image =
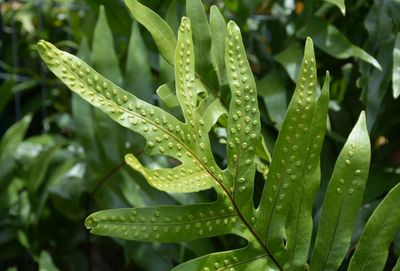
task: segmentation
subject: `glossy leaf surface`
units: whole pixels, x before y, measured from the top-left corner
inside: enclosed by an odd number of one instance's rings
[[[163,19],[136,1],[126,0],[128,5],[137,20],[149,30],[163,56],[173,67],[175,82],[162,85],[156,92],[168,107],[181,107],[181,119],[137,97],[135,88],[125,91],[106,77],[114,75],[98,73],[82,60],[44,41],[38,42],[39,52],[51,71],[73,91],[121,125],[143,136],[146,141],[145,153],[173,158],[173,167],[149,168],[144,157],[127,154],[124,161],[143,176],[149,184],[162,191],[186,193],[214,189],[218,199],[210,203],[114,209],[96,212],[86,219],[85,224],[94,234],[147,242],[179,242],[230,234],[244,238],[248,243],[241,248],[209,254],[177,266],[172,270],[303,270],[307,267],[313,229],[313,205],[320,183],[320,156],[327,123],[330,77],[328,72],[321,93],[318,86],[316,64],[312,39],[307,38],[302,65],[298,65],[288,57],[281,59],[293,79],[298,75],[296,88],[284,118],[278,119],[283,109],[275,115],[280,132],[271,158],[262,136],[256,84],[238,26],[232,21],[226,25],[220,12],[213,6],[209,23],[199,0],[188,1],[187,16],[182,18],[177,37]],[[362,114],[339,157],[324,199],[321,219],[311,264],[311,270],[337,269],[347,251],[356,215],[359,209],[368,172],[370,147],[365,125],[365,118]],[[222,168],[215,162],[208,134],[217,123],[226,133],[226,169]],[[259,204],[254,202],[255,172],[262,159],[271,165],[260,170],[267,177]],[[139,55],[130,54],[126,72],[132,72],[145,61]],[[229,87],[230,97],[221,97],[222,91],[213,89],[218,78],[217,85]],[[138,28],[132,28],[132,40],[143,46]],[[144,206],[142,201],[130,200],[134,205]],[[342,52],[341,58],[350,56]],[[214,33],[218,27],[223,31]],[[338,201],[341,208],[335,208]],[[188,201],[181,197],[183,204]],[[287,64],[292,65],[289,71]]]
[[[370,155],[370,147],[369,138],[366,126],[365,114],[363,112],[360,116],[356,125],[349,136],[338,158],[323,201],[321,217],[319,225],[314,249],[310,266],[311,270],[335,270],[339,267],[349,248],[357,214],[360,208],[367,178],[369,169]]]
[[[291,268],[295,265],[304,265],[306,258],[312,230],[311,209],[314,197],[319,185],[319,162],[318,155],[322,145],[326,122],[326,117],[329,97],[328,92],[329,77],[327,77],[323,93],[317,102],[317,88],[315,60],[313,45],[311,39],[307,39],[303,62],[300,69],[299,77],[295,92],[290,103],[275,146],[272,163],[268,172],[267,181],[258,211],[261,219],[257,225],[268,247],[275,252],[275,256],[284,264],[284,269]],[[298,225],[302,225],[301,230]]]

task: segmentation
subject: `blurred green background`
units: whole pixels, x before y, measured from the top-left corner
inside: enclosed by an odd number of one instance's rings
[[[169,194],[152,189],[140,175],[125,165],[124,156],[128,152],[137,154],[149,166],[170,166],[170,161],[163,157],[150,157],[143,154],[144,139],[115,124],[103,113],[91,107],[69,91],[45,68],[36,51],[36,41],[45,39],[68,51],[78,55],[106,77],[143,99],[164,108],[174,114],[180,113],[168,107],[168,96],[161,100],[154,92],[160,85],[173,80],[173,69],[159,55],[149,33],[133,20],[123,2],[118,0],[48,0],[0,1],[0,270],[169,270],[178,263],[210,252],[241,246],[242,241],[232,236],[227,236],[178,244],[157,244],[133,242],[90,235],[83,225],[86,216],[97,210],[121,207],[138,207],[160,204],[180,204],[212,200],[215,195],[210,191],[194,194]],[[357,240],[369,215],[387,192],[400,181],[400,104],[397,98],[400,92],[400,0],[362,0],[346,1],[346,11],[334,4],[342,1],[324,0],[202,0],[207,13],[212,5],[218,6],[227,20],[235,20],[241,27],[248,56],[257,81],[264,136],[271,151],[284,116],[287,105],[293,91],[302,55],[305,38],[309,36],[314,39],[320,83],[327,69],[332,76],[328,132],[321,157],[322,181],[321,191],[325,189],[337,155],[361,110],[366,110],[368,125],[372,142],[372,162],[363,205],[353,239]],[[184,11],[184,0],[150,0],[141,2],[160,14],[176,31]],[[224,147],[220,144],[218,128],[210,134],[215,156],[221,165],[226,164]],[[400,255],[400,233],[390,250],[389,263]],[[321,192],[315,205],[315,221],[318,221]]]

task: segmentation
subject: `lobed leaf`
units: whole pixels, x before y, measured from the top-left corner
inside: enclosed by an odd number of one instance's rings
[[[228,34],[226,39],[225,56],[227,76],[231,91],[231,101],[229,106],[227,140],[227,152],[228,166],[225,173],[229,182],[227,185],[230,186],[235,201],[241,210],[249,221],[253,215],[254,208],[253,203],[253,198],[255,166],[255,146],[257,146],[257,140],[260,135],[260,114],[258,108],[256,87],[253,75],[247,59],[239,28],[234,22],[230,21],[227,27]]]
[[[195,141],[197,137],[200,137],[201,131],[195,135],[192,129],[166,112],[139,99],[133,95],[123,90],[106,79],[92,69],[85,63],[77,58],[65,52],[60,51],[56,47],[45,41],[39,41],[39,52],[42,57],[51,70],[73,91],[77,93],[88,102],[102,110],[121,125],[141,134],[147,141],[148,154],[155,154],[168,155],[184,162],[188,169],[192,169],[197,172],[206,171],[202,164],[208,158],[201,159],[193,156],[197,154],[193,150],[200,150],[206,147],[205,143],[199,144]],[[179,168],[173,173],[180,175],[186,173]],[[161,189],[168,192],[168,185],[163,185]],[[211,187],[211,184],[206,187]],[[212,161],[210,161],[212,167]]]
[[[233,233],[249,241],[245,248],[210,254],[177,266],[174,270],[302,270],[306,267],[312,231],[312,210],[320,179],[320,166],[319,157],[325,132],[329,98],[329,74],[327,74],[321,95],[317,98],[317,77],[312,39],[307,38],[303,62],[299,70],[299,79],[275,146],[274,157],[269,169],[260,160],[272,161],[260,131],[260,113],[258,109],[256,84],[247,58],[240,31],[235,22],[229,22],[226,28],[223,17],[215,7],[211,7],[210,26],[200,0],[188,0],[187,13],[191,20],[183,16],[176,41],[173,31],[162,18],[135,0],[125,0],[137,20],[149,30],[164,58],[174,66],[176,95],[171,83],[162,86],[156,91],[167,106],[181,106],[184,122],[125,91],[93,70],[84,62],[44,41],[38,43],[39,53],[54,74],[60,78],[68,87],[94,106],[102,110],[118,123],[142,135],[147,140],[146,151],[151,155],[167,155],[179,161],[175,167],[152,169],[144,167],[133,154],[126,155],[126,163],[142,174],[151,185],[161,190],[171,192],[193,192],[214,187],[219,197],[216,202],[203,204],[120,209],[101,211],[90,215],[85,222],[91,233],[133,240],[160,242],[178,242]],[[311,270],[337,269],[348,249],[357,211],[360,205],[367,175],[370,151],[363,113],[339,156],[323,203],[321,221],[311,262]],[[217,121],[227,129],[227,168],[221,171],[212,155],[208,134]],[[347,48],[345,52],[334,53],[340,58],[357,56],[378,67],[376,60],[328,27],[330,35],[343,43],[338,48]],[[256,210],[253,201],[255,171],[257,166],[268,176],[259,205]],[[127,64],[126,73],[134,72],[134,62],[144,57],[131,54]],[[225,108],[230,95],[221,94],[227,82],[231,91],[229,110]],[[133,27],[131,47],[134,39],[140,41],[138,29]],[[317,46],[327,50],[328,46],[322,42],[324,37],[317,37]],[[383,207],[376,212],[378,222],[387,210]],[[221,91],[214,87],[215,71]],[[373,216],[367,229],[375,224]],[[383,250],[387,247],[387,243],[382,244]],[[293,77],[297,67],[291,71]]]
[[[222,104],[220,99],[216,99],[210,103],[202,113],[202,117],[207,125],[205,128],[206,131],[210,131],[211,129],[223,115],[227,115],[227,111],[223,104]]]
[[[369,219],[362,234],[349,266],[349,271],[376,270],[383,270],[389,253],[389,247],[396,234],[400,228],[400,208],[393,208],[396,206],[400,206],[400,183],[397,186],[393,188],[379,205]]]
[[[257,229],[261,234],[264,242],[270,250],[275,252],[274,256],[286,267],[292,263],[287,260],[291,256],[287,250],[289,246],[293,251],[296,247],[295,232],[299,228],[295,225],[287,226],[290,212],[297,213],[293,209],[296,204],[300,205],[303,198],[299,195],[295,195],[302,191],[304,185],[308,190],[304,196],[307,208],[315,195],[315,191],[318,186],[319,180],[313,173],[319,165],[317,157],[323,140],[325,117],[321,116],[315,117],[316,112],[316,92],[317,88],[315,58],[311,39],[307,39],[303,62],[300,69],[299,79],[275,146],[272,162],[270,166],[258,211],[260,218],[257,224]],[[324,94],[318,103],[318,109],[322,115],[327,109],[327,84],[325,84],[325,90]],[[310,225],[305,227],[307,239],[311,232]],[[301,212],[311,213],[311,210],[305,210]],[[307,247],[300,249],[303,254]],[[298,216],[291,214],[292,218]],[[310,179],[310,175],[315,177]]]
[[[255,249],[248,245],[247,247],[239,249],[215,253],[209,254],[205,256],[186,262],[175,267],[172,271],[179,271],[194,270],[209,271],[213,270],[220,271],[224,271],[233,270],[237,271],[254,270],[264,270],[269,264],[270,258],[269,260],[268,254],[260,252],[259,250]],[[276,270],[272,265],[268,270]]]
[[[183,165],[176,167],[173,169],[148,169],[141,164],[134,155],[128,154],[125,158],[126,163],[143,175],[150,184],[160,190],[171,192],[196,192],[208,189],[214,185],[213,181],[210,177],[210,174],[204,170],[198,170],[192,165]]]
[[[125,208],[100,211],[92,214],[85,220],[85,225],[93,234],[122,238],[129,240],[134,240],[154,242],[175,242],[188,241],[197,239],[222,235],[232,232],[237,225],[238,219],[238,215],[233,209],[225,207],[222,201],[218,201],[213,203],[178,206],[164,206],[137,208]]]
[[[156,91],[157,95],[166,106],[171,108],[179,106],[179,101],[176,96],[174,87],[172,82],[161,85]]]
[[[316,241],[311,260],[310,270],[337,270],[346,254],[349,248],[357,214],[360,208],[367,178],[368,176],[370,157],[370,143],[366,126],[365,113],[362,112],[355,126],[349,136],[338,158],[323,201],[320,221],[316,238]]]
[[[327,118],[329,103],[329,90],[330,76],[327,72],[321,95],[316,102],[312,121],[309,127],[310,133],[308,138],[307,147],[304,159],[304,164],[308,164],[307,169],[302,176],[302,182],[296,190],[292,199],[292,205],[287,218],[286,231],[287,239],[285,261],[288,261],[289,270],[303,270],[308,257],[313,227],[313,219],[312,212],[316,195],[319,188],[321,175],[320,170],[320,160],[318,155],[321,151],[327,123]]]

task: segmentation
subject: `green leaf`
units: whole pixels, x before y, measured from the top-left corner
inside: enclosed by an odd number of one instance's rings
[[[269,74],[261,79],[257,82],[257,86],[259,94],[263,99],[269,116],[274,123],[274,126],[280,131],[285,115],[287,107],[287,103],[285,83],[280,72],[274,71]]]
[[[312,39],[307,38],[303,62],[300,67],[288,57],[281,63],[292,65],[292,77],[299,73],[295,91],[284,119],[282,107],[279,112],[281,125],[272,160],[262,136],[256,84],[251,70],[238,26],[232,21],[225,27],[222,15],[213,7],[209,24],[200,0],[189,0],[187,10],[188,17],[182,17],[177,40],[166,39],[169,26],[157,15],[136,1],[126,0],[138,20],[147,27],[173,66],[175,87],[168,83],[158,89],[159,98],[170,106],[176,106],[182,115],[176,117],[122,89],[95,71],[84,62],[42,40],[38,45],[40,55],[53,73],[73,91],[121,125],[143,136],[146,141],[145,153],[159,164],[149,167],[148,156],[125,155],[125,161],[153,187],[170,193],[182,205],[176,205],[106,210],[95,213],[86,218],[85,225],[95,234],[133,240],[155,242],[178,242],[230,234],[243,238],[247,244],[235,250],[212,253],[179,265],[173,270],[303,270],[307,268],[313,229],[313,207],[320,181],[320,155],[327,124],[330,79],[328,72],[319,97],[316,64]],[[362,114],[339,157],[324,199],[310,270],[337,269],[348,249],[357,213],[360,206],[368,172],[370,149],[364,114]],[[141,184],[132,187],[128,183],[130,175],[127,169],[117,176],[123,182],[116,187],[109,185],[110,195],[123,194],[125,199],[118,201],[104,193],[103,200],[110,200],[105,206],[128,204],[143,206],[156,201],[146,195],[130,200],[130,194],[136,195]],[[125,149],[121,148],[110,156],[108,147],[127,142],[125,137],[117,138],[111,136],[105,121],[94,129],[94,137],[103,142],[104,156],[118,158]],[[208,133],[216,125],[223,134],[220,142],[226,143],[226,169],[220,168],[214,158]],[[189,193],[213,188],[217,196],[215,202],[198,204],[187,194],[176,196],[175,192]],[[256,168],[267,177],[262,192],[255,191]],[[181,255],[188,249],[200,256],[199,252],[184,246]],[[344,58],[346,52],[337,56]],[[141,178],[131,175],[140,182]],[[217,33],[221,27],[223,34]],[[228,85],[220,86],[225,81]]]
[[[315,105],[314,114],[310,128],[310,135],[308,139],[308,146],[312,146],[312,151],[306,163],[311,166],[303,176],[303,183],[294,195],[292,202],[292,207],[289,212],[287,226],[287,247],[288,255],[287,260],[290,264],[290,269],[299,269],[304,268],[304,264],[308,257],[308,252],[310,247],[313,224],[312,214],[314,202],[319,186],[321,176],[318,156],[314,153],[320,153],[322,148],[323,138],[327,124],[327,117],[329,102],[329,90],[330,76],[327,72],[322,92]]]
[[[0,86],[0,93],[2,98],[0,101],[0,112],[2,112],[5,107],[12,96],[13,92],[13,88],[15,84],[14,80],[7,80],[1,85]]]
[[[193,173],[197,177],[191,181],[198,185],[189,189],[189,191],[206,189],[210,187],[208,173],[204,171],[204,167],[192,173],[193,163],[191,157],[193,157],[193,148],[199,150],[209,142],[198,145],[195,143],[196,138],[200,133],[193,134],[193,127],[182,123],[172,116],[158,108],[138,99],[137,97],[123,90],[106,79],[92,69],[85,63],[77,58],[65,52],[60,51],[54,46],[42,40],[39,44],[39,51],[42,57],[49,67],[69,88],[77,93],[83,98],[106,113],[119,124],[139,133],[147,139],[147,146],[149,154],[153,154],[169,155],[179,160],[188,159],[188,163],[178,167],[173,171],[191,178]],[[161,171],[168,175],[158,188],[165,191],[176,191],[180,182],[173,185],[166,184],[167,180],[175,174],[170,175],[171,170],[155,170],[153,174],[159,174]],[[137,160],[128,155],[127,160],[136,168],[143,169]],[[185,89],[181,89],[179,85],[179,91],[185,91]],[[196,180],[203,180],[200,183]],[[155,147],[156,142],[159,146]],[[150,181],[152,185],[157,185],[155,184]]]
[[[248,221],[253,217],[254,208],[252,199],[254,187],[253,181],[256,167],[254,159],[255,155],[255,148],[260,132],[260,114],[258,110],[257,95],[256,87],[253,75],[249,64],[247,60],[239,29],[234,22],[230,21],[227,27],[228,35],[226,39],[225,59],[228,62],[226,67],[228,80],[231,90],[232,96],[228,116],[227,147],[228,166],[226,172],[228,180],[231,180],[230,186],[232,187],[234,199],[243,213],[246,214]]]
[[[14,153],[17,146],[23,139],[31,122],[32,118],[32,114],[29,114],[25,116],[19,121],[9,128],[2,138],[0,146],[0,156],[2,160],[7,156]]]
[[[47,181],[46,175],[48,174],[49,166],[52,161],[59,150],[59,147],[54,147],[46,151],[41,152],[35,159],[30,167],[30,173],[26,181],[26,186],[31,196],[35,196],[39,188],[43,183]]]
[[[131,34],[128,49],[127,57],[123,87],[128,90],[135,90],[135,95],[139,98],[148,102],[151,102],[153,93],[152,89],[151,80],[151,71],[149,61],[150,63],[149,55],[139,30],[138,24],[135,22],[132,26]]]
[[[255,270],[265,270],[265,268],[268,264],[268,255],[260,253],[261,252],[249,246],[244,248],[233,250],[209,254],[205,256],[189,261],[178,266],[170,271],[202,270],[207,271],[210,270]],[[267,269],[270,270],[276,270],[274,269]]]
[[[298,76],[300,65],[302,58],[302,54],[303,54],[301,46],[296,42],[297,43],[292,43],[288,46],[281,52],[274,56],[274,59],[280,63],[285,69],[291,79],[292,79],[295,83]]]
[[[192,23],[193,39],[194,48],[194,52],[196,60],[196,71],[200,74],[207,74],[210,70],[211,66],[210,64],[211,36],[210,25],[208,24],[208,20],[204,10],[203,5],[201,0],[186,0],[186,14],[189,18]]]
[[[226,210],[221,201],[215,203],[179,206],[160,206],[154,207],[118,209],[101,211],[95,213],[91,215],[86,219],[85,224],[87,228],[91,229],[91,233],[133,240],[163,242],[176,242],[187,241],[226,234],[233,231],[238,219],[237,213],[227,209]]]
[[[222,86],[227,84],[227,83],[224,54],[225,50],[226,25],[225,19],[217,7],[213,5],[210,10],[210,19],[211,41],[212,39],[211,48],[211,59],[219,80],[219,85]]]
[[[118,59],[114,49],[114,45],[113,36],[110,28],[108,24],[105,12],[103,6],[100,6],[99,17],[94,31],[92,53],[91,59],[94,64],[94,66],[100,73],[109,78],[118,85],[122,83],[122,76],[121,72],[119,68]]]
[[[203,111],[202,116],[204,120],[204,121],[207,125],[205,128],[206,131],[210,131],[211,129],[218,121],[223,115],[227,115],[227,112],[225,108],[222,104],[220,100],[221,99],[216,99]]]
[[[156,13],[142,4],[135,0],[125,0],[125,2],[135,19],[141,24],[149,31],[153,38],[155,42],[160,53],[166,61],[172,65],[174,65],[174,59],[176,43],[176,38],[174,33],[170,26]]]
[[[391,70],[393,63],[393,55],[394,41],[389,41],[380,45],[379,52],[378,50],[377,58],[382,65],[382,71],[378,70],[372,70],[368,75],[367,81],[368,83],[365,89],[366,97],[366,103],[367,125],[369,130],[371,130],[375,124],[378,119],[382,107],[382,103],[385,95],[388,90],[389,83],[392,75]]]
[[[322,204],[322,208],[321,217],[316,238],[316,242],[312,256],[310,267],[311,270],[337,270],[344,258],[349,248],[357,214],[360,208],[367,178],[369,169],[370,155],[370,143],[366,126],[365,113],[362,112],[357,123],[350,134],[338,158]]]
[[[177,0],[172,0],[168,6],[168,7],[167,11],[165,15],[165,22],[171,26],[175,34],[177,31],[179,27],[180,22],[180,18],[178,16],[178,12],[179,8],[177,6]],[[159,60],[159,65],[160,75],[159,82],[162,84],[166,82],[170,82],[174,81],[174,66],[173,68],[174,63],[171,63],[173,64],[167,62],[164,57],[160,57]],[[176,45],[176,37],[175,39],[175,47]],[[174,51],[172,51],[172,54],[174,54]]]
[[[171,108],[179,106],[179,101],[175,93],[173,83],[168,83],[160,86],[156,91],[157,94],[163,103],[167,106]]]
[[[400,206],[400,183],[397,186],[393,188],[375,210],[371,217],[369,219],[362,234],[349,266],[349,271],[374,270],[383,270],[389,253],[389,247],[400,227],[400,208],[394,208],[394,206]]]
[[[201,106],[213,105],[211,99],[208,104],[204,104],[204,98],[199,98],[205,91],[201,82],[196,80],[194,50],[190,20],[184,16],[180,25],[175,59],[176,95],[181,106],[185,121],[184,123],[158,108],[138,99],[101,76],[82,61],[71,55],[58,49],[48,42],[40,41],[38,45],[40,55],[53,73],[59,77],[71,90],[77,93],[88,102],[102,110],[118,123],[144,136],[147,142],[146,152],[151,155],[166,155],[179,160],[181,164],[173,168],[150,169],[143,166],[136,157],[130,154],[126,155],[126,162],[143,175],[149,183],[160,190],[171,192],[193,192],[214,187],[219,197],[215,203],[192,206],[165,207],[163,211],[171,210],[176,215],[182,212],[182,221],[188,224],[189,214],[207,217],[208,221],[202,227],[185,238],[193,239],[230,233],[241,236],[249,241],[249,247],[261,257],[270,259],[262,261],[272,268],[277,264],[251,225],[256,221],[252,199],[253,179],[255,172],[255,150],[260,128],[259,112],[257,106],[257,94],[253,76],[246,56],[239,28],[232,21],[228,25],[227,47],[225,48],[226,64],[228,68],[232,95],[231,107],[228,114],[228,152],[232,155],[228,162],[228,169],[222,171],[216,163],[212,154],[208,134],[211,125],[202,118],[204,111],[200,110]],[[126,232],[131,225],[126,224],[126,229],[116,230],[103,231],[105,226],[114,221],[113,214],[117,219],[127,210],[110,210],[105,219],[98,213],[89,217],[86,224],[93,232],[137,240],[144,240],[147,235],[136,236]],[[184,240],[183,234],[169,235],[160,232],[160,236],[154,235],[155,239],[167,241]],[[150,209],[136,209],[146,215],[145,221],[148,221]],[[221,218],[228,214],[233,218],[226,220]]]
[[[15,178],[16,177],[17,161],[17,149],[20,145],[25,136],[32,119],[32,115],[28,114],[19,121],[14,124],[6,131],[1,140],[0,145],[0,191],[7,191],[11,189],[13,183],[17,186]],[[12,202],[11,198],[12,196],[10,192],[6,192],[3,196],[0,201],[0,211],[3,212],[9,208]],[[19,200],[19,195],[15,201]]]
[[[396,38],[395,47],[393,51],[393,62],[392,81],[393,87],[392,85],[393,91],[393,96],[396,100],[400,95],[400,33],[398,33]]]
[[[400,259],[399,257],[396,263],[396,264],[392,270],[393,271],[399,271],[400,269]]]
[[[58,271],[59,269],[55,266],[51,257],[49,253],[48,252],[43,250],[40,254],[39,259],[39,271]]]
[[[346,11],[345,2],[344,0],[325,0],[323,1],[331,3],[337,6],[340,10],[344,17],[346,15]]]
[[[325,20],[321,18],[315,17],[311,17],[308,21],[304,28],[297,32],[297,36],[304,38],[309,35],[313,40],[316,46],[326,53],[336,58],[345,59],[350,57],[354,57],[359,58],[364,61],[372,65],[377,69],[382,70],[381,66],[377,60],[362,49],[352,44],[336,27],[329,23]]]
[[[96,25],[93,38],[91,57],[91,63],[99,72],[99,73],[108,78],[117,85],[122,85],[122,77],[116,53],[114,47],[113,36],[106,17],[105,12],[103,7],[100,7],[100,13]],[[101,157],[106,157],[108,161],[118,164],[123,160],[124,153],[121,151],[125,149],[125,131],[114,122],[109,119],[105,114],[98,110],[94,110],[93,113],[95,123],[94,128],[95,137],[99,138],[96,143],[99,147],[97,148],[100,152]]]
[[[257,229],[260,231],[269,249],[274,252],[274,256],[281,262],[285,269],[304,265],[307,255],[312,229],[311,217],[312,205],[319,183],[319,164],[318,155],[322,144],[326,123],[326,115],[327,109],[329,76],[326,82],[323,94],[317,102],[316,98],[317,88],[315,59],[312,41],[308,38],[306,43],[304,57],[300,70],[300,74],[293,97],[289,105],[287,113],[274,148],[273,159],[268,172],[267,179],[259,207],[257,211],[261,217],[257,224]],[[297,219],[305,224],[303,229],[298,228]],[[287,222],[290,217],[294,224]],[[298,231],[303,231],[298,238]]]

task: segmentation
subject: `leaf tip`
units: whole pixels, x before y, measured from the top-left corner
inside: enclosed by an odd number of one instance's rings
[[[95,218],[94,220],[93,215],[90,215],[85,219],[84,224],[87,230],[93,231],[92,230],[95,226]]]
[[[366,115],[364,110],[362,111],[361,112],[359,118],[357,122],[361,124],[361,125],[366,124]]]
[[[189,25],[190,27],[191,22],[189,18],[185,16],[183,16],[181,20],[181,25]]]
[[[132,154],[126,154],[125,157],[125,162],[134,169],[140,172],[142,171],[142,167],[140,163],[136,157]]]
[[[306,40],[306,45],[304,46],[308,47],[312,47],[313,49],[313,41],[311,37],[307,37]]]
[[[328,85],[330,83],[331,79],[330,73],[327,69],[325,76],[325,81]]]
[[[53,61],[60,54],[58,49],[52,44],[51,43],[44,40],[40,40],[37,44],[37,51],[38,51],[40,56],[44,62],[48,64],[48,65],[51,64],[57,63]]]
[[[100,5],[99,10],[99,12],[100,16],[104,16],[105,14],[105,9],[104,5]]]
[[[304,52],[304,60],[309,59],[315,59],[314,52],[314,47],[312,39],[309,37],[307,37],[306,40]]]
[[[41,51],[44,51],[49,48],[49,43],[46,41],[41,39],[41,41],[40,39],[37,43],[37,47],[40,54]]]
[[[219,11],[218,7],[215,5],[211,5],[210,12],[210,13],[213,12],[211,13],[218,12]]]
[[[331,77],[329,71],[326,71],[326,73],[324,83],[322,88],[322,92],[321,96],[323,93],[327,93],[328,96],[329,94],[329,88],[331,80]]]
[[[361,112],[358,119],[356,124],[355,127],[359,127],[358,128],[365,137],[369,139],[369,137],[367,125],[366,115],[365,111],[361,111]],[[368,146],[370,143],[368,139],[368,141]]]
[[[236,23],[234,21],[230,20],[227,25],[229,35],[230,34],[232,33],[233,34],[236,32],[240,32],[240,30]]]

